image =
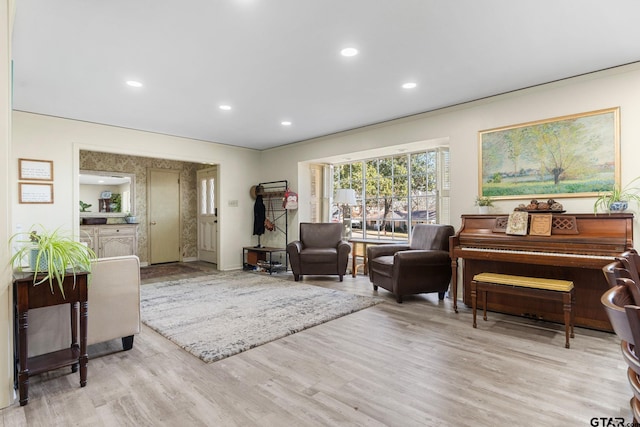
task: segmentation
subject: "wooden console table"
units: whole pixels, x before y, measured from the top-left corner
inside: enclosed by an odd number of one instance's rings
[[[20,406],[28,404],[28,397],[29,377],[37,374],[67,366],[72,366],[72,372],[80,371],[80,386],[84,387],[87,382],[87,368],[88,364],[87,343],[87,321],[88,313],[87,280],[88,273],[84,272],[75,274],[75,284],[73,274],[67,274],[63,281],[64,297],[60,293],[57,281],[53,282],[54,291],[52,294],[48,280],[34,287],[33,273],[14,273],[13,292],[15,319],[15,354],[19,392]],[[72,340],[70,348],[57,351],[33,357],[28,357],[28,342],[27,338],[29,309],[52,306],[61,304],[70,304],[71,314],[71,334]],[[78,325],[80,335],[78,343]],[[79,306],[79,320],[78,317],[78,304]]]

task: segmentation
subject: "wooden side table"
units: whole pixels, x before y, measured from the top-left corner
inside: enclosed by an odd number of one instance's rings
[[[82,272],[75,275],[75,282],[73,274],[67,274],[63,281],[64,299],[54,279],[54,290],[52,294],[48,280],[34,287],[33,273],[18,273],[14,275],[13,290],[15,318],[15,350],[16,364],[19,392],[20,406],[28,404],[28,397],[29,377],[37,374],[67,366],[72,366],[72,372],[80,371],[80,386],[84,387],[87,382],[87,368],[88,364],[87,343],[87,324],[88,312],[87,279],[88,273]],[[33,357],[28,357],[28,342],[27,338],[29,309],[52,306],[61,304],[70,304],[71,316],[71,330],[72,342],[70,348],[57,351]],[[78,341],[78,324],[80,336]]]
[[[352,244],[352,277],[355,278],[357,274],[357,270],[359,267],[363,267],[363,274],[368,274],[367,261],[367,246],[370,245],[397,244],[405,244],[409,241],[388,240],[356,238],[352,238],[347,241]],[[363,264],[357,264],[356,257],[359,256],[363,258]]]

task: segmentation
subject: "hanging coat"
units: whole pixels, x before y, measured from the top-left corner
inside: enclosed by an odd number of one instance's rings
[[[256,200],[254,206],[254,218],[253,235],[261,235],[265,233],[265,225],[264,225],[266,217],[266,209],[261,195],[257,195]]]

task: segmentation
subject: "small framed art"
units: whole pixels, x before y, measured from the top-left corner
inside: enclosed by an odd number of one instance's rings
[[[19,203],[24,204],[53,204],[53,184],[45,183],[19,183]]]
[[[45,160],[23,159],[18,159],[19,163],[19,180],[53,181],[53,161]]]
[[[550,236],[552,233],[552,226],[553,214],[532,214],[529,235]]]
[[[506,234],[515,235],[527,235],[528,227],[528,213],[523,211],[515,211],[509,214],[506,231]]]

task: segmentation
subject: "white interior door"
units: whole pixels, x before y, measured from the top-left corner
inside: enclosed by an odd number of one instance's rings
[[[149,259],[152,264],[180,261],[180,180],[180,171],[151,169],[148,172],[148,198],[149,242]]]
[[[198,258],[203,261],[217,263],[217,229],[218,225],[217,210],[217,188],[216,184],[217,176],[217,167],[197,171],[198,189],[198,215],[197,219],[198,239]]]

